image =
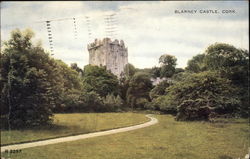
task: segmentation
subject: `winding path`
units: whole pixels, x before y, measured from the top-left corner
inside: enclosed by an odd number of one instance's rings
[[[102,136],[119,133],[121,132],[125,132],[134,130],[150,126],[155,124],[158,123],[158,120],[150,115],[151,114],[149,114],[145,116],[149,118],[152,119],[148,122],[141,124],[138,125],[121,128],[104,131],[92,133],[85,134],[73,136],[57,138],[55,139],[51,139],[40,141],[27,143],[10,145],[1,147],[1,152],[3,152],[6,150],[12,150],[23,149],[33,147],[42,146],[52,144],[60,143],[65,142],[74,141],[82,139],[90,138],[95,137]]]

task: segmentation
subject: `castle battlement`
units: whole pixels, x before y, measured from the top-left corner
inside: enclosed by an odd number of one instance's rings
[[[95,41],[94,42],[87,45],[87,46],[89,53],[89,64],[93,65],[102,66],[106,66],[106,68],[119,77],[124,70],[125,65],[128,63],[128,49],[126,48],[123,40],[120,40],[120,41],[116,39],[112,41],[110,38],[105,38],[102,40],[95,39]]]
[[[110,38],[105,38],[102,40],[95,39],[95,40],[94,42],[87,45],[88,50],[95,49],[101,46],[106,45],[116,45],[122,48],[126,49],[128,48],[125,48],[125,45],[123,40],[120,40],[120,41],[116,39],[112,41]]]

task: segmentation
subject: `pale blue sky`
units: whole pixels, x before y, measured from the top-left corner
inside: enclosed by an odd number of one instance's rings
[[[36,23],[41,21],[64,18],[76,18],[77,34],[77,39],[74,38],[74,33],[73,20],[55,21],[51,23],[54,43],[55,57],[61,59],[69,64],[75,62],[81,67],[88,64],[88,58],[87,43],[94,40],[88,37],[87,26],[85,16],[90,17],[92,38],[105,38],[105,32],[104,17],[109,14],[116,13],[117,25],[117,32],[116,38],[124,40],[125,44],[128,48],[129,56],[129,62],[140,68],[157,66],[160,55],[167,53],[177,57],[178,67],[185,67],[189,59],[196,54],[204,52],[207,46],[216,42],[223,42],[228,43],[240,48],[248,49],[249,45],[248,41],[248,1],[227,1],[223,2],[209,1],[189,1],[169,2],[161,1],[149,2],[145,1],[131,2],[114,1],[102,2],[84,2],[76,1],[72,2],[66,1],[58,1],[52,2],[46,1],[44,2],[1,2],[1,39],[5,40],[9,38],[9,32],[16,28],[24,29],[28,27],[35,31],[36,39],[41,39],[44,47],[49,51],[48,47],[49,45],[45,23]],[[216,14],[177,14],[173,12],[176,10],[206,10],[211,10],[217,9],[220,13]],[[227,10],[229,9],[236,11],[232,14],[221,14],[222,10]]]

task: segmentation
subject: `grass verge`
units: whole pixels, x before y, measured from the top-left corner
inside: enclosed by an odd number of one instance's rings
[[[248,121],[243,119],[224,119],[213,123],[205,122],[176,122],[173,117],[168,115],[154,115],[159,120],[158,124],[138,130],[106,136],[87,139],[76,141],[44,146],[25,149],[20,153],[12,154],[10,155],[11,159],[31,159],[35,156],[36,159],[68,159],[72,158],[77,159],[156,159],[233,159],[241,157],[241,158],[247,153],[249,145],[249,137],[248,132],[249,128]],[[7,154],[2,153],[3,157],[7,157]],[[117,122],[115,118],[113,122]]]
[[[144,114],[126,113],[74,113],[72,114],[55,114],[53,124],[50,126],[42,127],[34,129],[16,130],[9,131],[5,130],[1,130],[1,145],[6,145],[16,143],[23,143],[27,142],[47,139],[60,137],[87,133],[94,132],[111,129],[116,128],[124,127],[138,124],[143,123],[149,120]]]

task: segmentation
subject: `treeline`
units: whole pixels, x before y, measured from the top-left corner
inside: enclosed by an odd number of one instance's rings
[[[35,45],[32,42],[33,32],[29,30],[22,31],[18,30],[14,30],[11,34],[11,38],[7,41],[4,42],[1,51],[0,68],[1,112],[2,126],[11,126],[11,128],[26,127],[41,125],[50,123],[54,112],[91,112],[120,111],[124,103],[123,102],[119,95],[119,82],[116,76],[114,75],[104,67],[91,66],[89,65],[85,66],[84,70],[80,69],[76,64],[72,64],[70,67],[63,62],[52,58],[39,44]]]
[[[248,115],[248,60],[249,52],[230,45],[217,43],[208,47],[205,52],[194,57],[188,62],[188,66],[184,69],[175,67],[177,60],[174,56],[165,54],[159,58],[160,67],[155,67],[147,69],[140,69],[136,68],[131,64],[126,65],[124,72],[119,79],[104,67],[86,65],[83,70],[75,64],[67,65],[63,62],[52,58],[39,44],[35,45],[32,42],[33,33],[28,30],[23,32],[16,30],[11,33],[11,39],[5,42],[1,50],[0,61],[1,119],[9,126],[13,128],[34,126],[50,123],[54,112],[64,113],[71,112],[93,112],[124,111],[132,109],[149,109],[174,114],[178,120],[206,120],[212,117],[221,116],[239,116],[247,117]],[[151,80],[158,77],[163,81],[154,87]]]
[[[219,116],[230,117],[249,117],[249,85],[248,81],[249,53],[247,50],[238,49],[231,45],[222,43],[215,43],[207,48],[204,53],[196,55],[192,59],[188,61],[188,64],[184,71],[179,72],[172,74],[168,80],[164,80],[152,89],[149,94],[150,96],[151,102],[147,103],[145,107],[155,110],[159,110],[166,113],[171,113],[175,115],[177,120],[207,120],[210,118]],[[161,70],[163,68],[157,68]],[[161,74],[157,75],[161,77]]]

